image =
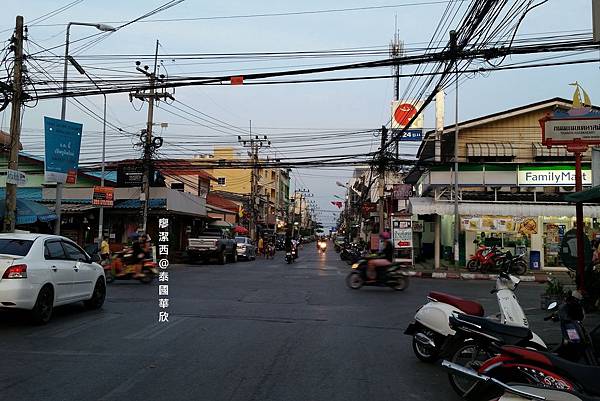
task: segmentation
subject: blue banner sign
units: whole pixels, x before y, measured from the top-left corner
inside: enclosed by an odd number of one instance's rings
[[[400,141],[410,141],[421,142],[423,138],[423,129],[409,129],[405,131],[400,139]]]
[[[45,135],[45,182],[70,183],[75,183],[77,174],[83,125],[78,123],[46,117],[44,117]]]

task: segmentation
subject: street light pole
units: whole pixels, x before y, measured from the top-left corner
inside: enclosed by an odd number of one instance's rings
[[[89,75],[77,61],[71,56],[67,56],[68,60],[77,70],[81,74],[86,76],[96,87],[100,91],[103,96],[104,100],[103,107],[103,125],[102,148],[101,173],[101,187],[104,187],[105,181],[105,160],[106,138],[106,121],[107,99],[106,95],[102,89],[98,85]],[[104,206],[100,205],[99,214],[99,218],[98,241],[100,246],[102,240],[103,234]]]
[[[108,25],[96,23],[70,22],[67,25],[65,45],[64,67],[63,74],[62,102],[61,105],[61,120],[65,120],[66,114],[66,105],[67,99],[66,95],[67,91],[67,85],[68,65],[70,29],[72,25],[85,26],[91,26],[103,32],[111,32],[116,31],[116,28]],[[61,206],[63,187],[63,183],[57,183],[56,188],[55,213],[57,217],[57,221],[54,229],[55,235],[60,235],[61,215]]]

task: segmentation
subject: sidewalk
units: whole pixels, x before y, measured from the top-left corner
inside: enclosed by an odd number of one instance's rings
[[[496,280],[497,274],[472,273],[464,268],[459,268],[449,265],[447,261],[442,261],[439,269],[435,270],[433,267],[433,259],[428,261],[416,263],[413,269],[411,270],[410,275],[414,277],[441,279],[483,280]],[[564,284],[571,284],[572,280],[567,272],[559,271],[549,271],[530,270],[525,274],[519,278],[525,282],[533,282],[544,283],[548,281],[549,277],[554,277]]]

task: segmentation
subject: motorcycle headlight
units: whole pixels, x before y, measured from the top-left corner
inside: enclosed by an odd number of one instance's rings
[[[353,269],[357,269],[359,267],[359,263],[355,263],[353,264],[352,264],[351,268]]]

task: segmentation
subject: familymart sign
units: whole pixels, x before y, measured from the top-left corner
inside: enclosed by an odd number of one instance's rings
[[[518,173],[518,186],[575,186],[575,168],[570,166],[559,166],[555,167],[520,167]],[[592,185],[591,169],[582,169],[582,181],[583,185]]]

